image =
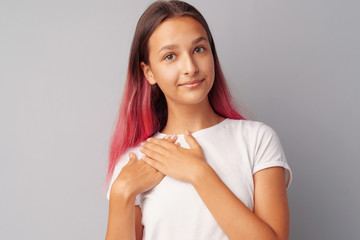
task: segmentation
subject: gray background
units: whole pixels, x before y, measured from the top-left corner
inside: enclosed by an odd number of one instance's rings
[[[0,0],[0,148],[1,170],[0,239],[103,239],[106,231],[108,208],[104,187],[107,163],[108,144],[114,126],[126,74],[129,49],[136,22],[150,1],[116,1],[74,0],[50,1]],[[246,117],[265,122],[275,129],[281,140],[294,175],[292,184],[288,192],[291,212],[291,239],[359,239],[358,223],[360,194],[358,171],[360,166],[358,154],[359,120],[359,100],[360,39],[359,26],[360,18],[358,1],[304,1],[300,0],[292,1],[203,1],[189,1],[203,13],[212,30],[222,66],[233,94],[242,107]]]

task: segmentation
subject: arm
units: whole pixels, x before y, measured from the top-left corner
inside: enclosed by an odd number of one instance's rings
[[[231,191],[222,181],[215,172],[209,165],[205,164],[199,170],[191,182],[195,188],[205,204],[227,236],[232,240],[239,239],[278,239],[284,240],[288,239],[289,218],[285,184],[285,178],[284,169],[275,167],[266,169],[258,172],[254,175],[255,187],[255,192],[254,196],[255,202],[254,213],[249,210]]]
[[[130,157],[128,164],[123,167],[115,181],[112,183],[111,188],[109,202],[109,211],[108,224],[106,236],[106,240],[141,240],[143,236],[143,225],[141,224],[142,216],[141,208],[139,206],[135,206],[136,195],[152,188],[158,184],[163,179],[164,175],[141,160],[136,161],[136,155],[132,153],[128,156]],[[170,138],[163,138],[170,142],[175,142],[176,138],[168,139]]]
[[[142,216],[141,208],[138,206],[134,206],[135,201],[135,197],[124,194],[117,195],[113,194],[114,197],[110,196],[108,226],[107,231],[106,240],[116,239],[117,240],[123,239],[130,240],[141,240],[143,236],[143,225],[141,224]]]
[[[136,240],[135,227],[135,196],[127,193],[118,194],[111,192],[109,203],[109,213],[107,233],[106,236],[106,240]]]
[[[136,236],[136,240],[142,240],[143,238],[143,229],[144,227],[141,222],[142,220],[142,212],[140,206],[135,206],[135,224]]]
[[[285,182],[285,173],[282,167],[273,167],[264,169],[255,173],[253,177],[255,186],[254,197],[254,212],[250,211],[232,192],[222,181],[216,173],[206,161],[200,145],[199,145],[194,137],[189,134],[185,134],[185,140],[189,143],[190,149],[183,148],[159,139],[148,139],[141,150],[145,155],[143,158],[145,162],[157,169],[164,174],[192,184],[205,204],[229,239],[235,240],[236,239],[271,239],[288,240],[288,209]]]
[[[106,236],[106,240],[137,240],[142,239],[142,233],[143,227],[141,224],[141,220],[142,216],[140,207],[135,205],[135,201],[137,194],[148,190],[159,183],[163,177],[163,175],[153,168],[142,161],[136,161],[136,157],[135,154],[130,154],[129,162],[124,166],[116,179],[111,186],[109,202],[109,214],[107,231]]]

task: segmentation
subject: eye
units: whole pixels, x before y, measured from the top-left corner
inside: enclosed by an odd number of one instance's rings
[[[203,47],[196,47],[194,50],[195,53],[200,53],[204,51],[206,49]]]
[[[173,58],[175,58],[175,55],[173,54],[168,54],[163,58],[168,61],[175,59]]]

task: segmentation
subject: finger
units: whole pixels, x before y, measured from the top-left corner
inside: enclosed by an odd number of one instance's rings
[[[142,160],[152,167],[156,169],[162,173],[163,173],[163,164],[162,166],[161,162],[155,160],[149,157],[144,155],[145,156],[142,156],[141,160]]]
[[[140,151],[144,153],[144,150],[150,150],[158,153],[164,155],[168,153],[168,149],[162,145],[151,142],[144,142],[140,148]]]
[[[130,152],[129,155],[129,162],[126,164],[129,165],[135,163],[137,158],[135,154],[132,152]]]
[[[174,134],[175,135],[168,135],[163,138],[166,139],[168,141],[173,143],[177,140],[178,136]]]
[[[191,149],[198,149],[200,148],[201,150],[201,147],[194,137],[191,134],[188,130],[186,130],[184,136],[186,141],[189,145]]]
[[[147,142],[154,143],[162,146],[166,148],[167,149],[169,149],[174,146],[173,142],[167,141],[169,140],[154,138],[149,138],[145,141]],[[176,137],[177,139],[177,136]]]
[[[163,159],[165,159],[168,154],[167,155],[168,151],[159,145],[150,143],[148,143],[143,146],[145,147],[139,150],[145,155],[149,157],[157,160],[158,161],[163,161]]]

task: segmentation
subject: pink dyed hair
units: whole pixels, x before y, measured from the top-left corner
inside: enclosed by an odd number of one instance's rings
[[[148,41],[152,33],[161,22],[172,17],[181,16],[187,16],[192,17],[202,24],[207,33],[213,55],[215,66],[215,78],[213,86],[208,95],[209,101],[214,111],[218,114],[224,117],[234,119],[245,119],[237,110],[236,105],[231,96],[222,72],[211,33],[207,23],[199,11],[189,4],[181,1],[157,1],[149,6],[140,18],[138,22],[132,43],[129,60],[128,72],[123,95],[120,107],[118,119],[111,141],[109,156],[109,163],[107,175],[106,186],[108,185],[116,165],[121,155],[125,153],[128,148],[136,146],[147,138],[160,131],[165,127],[167,119],[167,106],[165,98],[161,90],[157,85],[150,85],[144,76],[140,65],[141,61],[148,63]]]

